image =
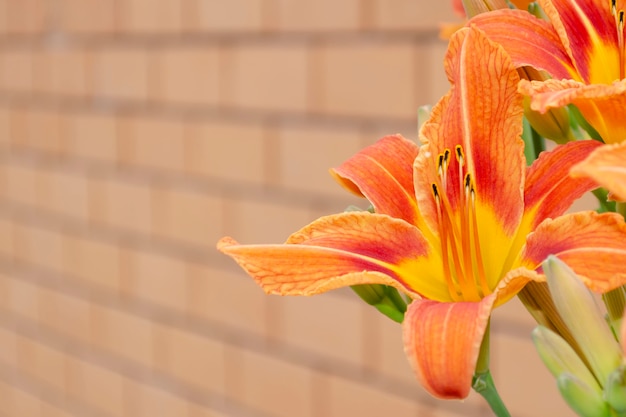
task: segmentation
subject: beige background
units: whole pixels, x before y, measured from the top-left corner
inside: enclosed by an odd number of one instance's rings
[[[441,65],[446,44],[437,38],[438,22],[454,20],[447,1],[398,0],[0,0],[0,416],[82,416],[285,417],[476,416],[488,414],[482,399],[472,396],[463,403],[435,401],[416,382],[403,356],[399,327],[345,290],[309,299],[268,297],[214,248],[219,237],[228,234],[243,242],[281,242],[286,236],[317,217],[339,211],[355,201],[334,184],[326,170],[388,132],[416,138],[416,108],[434,101],[448,89]],[[534,352],[528,335],[533,325],[516,300],[495,312],[491,367],[504,398],[515,416],[570,415]]]

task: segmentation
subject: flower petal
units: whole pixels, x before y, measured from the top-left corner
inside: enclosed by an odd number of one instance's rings
[[[420,382],[431,395],[443,399],[462,399],[468,396],[481,344],[496,295],[491,295],[478,302],[462,302],[442,303],[429,300],[414,300],[408,307],[403,324],[403,336],[405,353]]]
[[[384,215],[365,212],[350,212],[320,218],[293,235],[282,245],[240,245],[231,238],[223,238],[218,244],[218,250],[230,256],[268,293],[286,295],[311,295],[350,285],[378,283],[392,286],[415,297],[420,296],[442,300],[451,299],[440,271],[440,258],[432,252],[426,240],[417,228],[403,221]]]
[[[528,228],[519,232],[525,236],[546,218],[554,218],[566,212],[573,203],[585,193],[597,187],[597,183],[589,179],[572,179],[567,175],[573,166],[582,161],[595,149],[603,145],[599,142],[592,140],[571,142],[558,146],[552,151],[542,152],[527,171],[524,194],[525,198],[525,211],[524,216],[529,218],[524,222]]]
[[[577,72],[574,67],[556,32],[549,22],[537,18],[525,11],[519,10],[508,10],[504,9],[478,15],[468,22],[468,25],[473,25],[484,31],[488,38],[497,43],[502,45],[511,58],[516,67],[529,66],[546,71],[557,79],[568,78],[577,78]]]
[[[435,106],[427,123],[423,126],[420,136],[425,145],[421,148],[415,163],[416,192],[420,208],[431,224],[435,223],[437,209],[432,197],[431,184],[438,183],[438,157],[447,150],[452,153],[447,173],[450,180],[446,192],[453,211],[460,211],[464,197],[463,179],[456,156],[455,145],[461,145],[464,153],[464,161],[476,193],[476,205],[489,208],[491,221],[497,221],[510,237],[516,229],[522,213],[522,200],[521,185],[523,181],[525,166],[522,141],[520,137],[522,126],[522,98],[517,92],[519,77],[509,58],[502,48],[486,38],[481,31],[471,28],[457,32],[451,40],[446,59],[446,70],[452,86],[450,93]]]
[[[620,66],[619,49],[616,33],[615,19],[611,14],[611,2],[603,0],[538,0],[541,6],[561,39],[562,44],[568,53],[582,78],[587,83],[609,83],[620,78],[619,70]]]
[[[587,177],[591,178],[601,186],[608,189],[613,195],[613,198],[620,201],[626,201],[626,141],[620,144],[602,146],[594,151],[582,162],[572,167],[570,174],[574,177]]]
[[[570,104],[576,105],[587,121],[593,126],[603,139],[605,143],[617,143],[626,139],[626,119],[623,114],[623,110],[626,106],[626,79],[608,85],[600,84],[587,85],[571,80],[556,80],[552,79],[542,82],[522,80],[519,86],[519,91],[532,97],[531,109],[544,113],[551,108],[560,107]]]
[[[331,170],[331,173],[343,187],[360,196],[365,196],[373,205],[377,213],[386,214],[396,218],[402,219],[412,224],[417,224],[418,211],[414,192],[412,172],[413,162],[418,152],[418,146],[413,142],[399,135],[384,137],[374,144],[364,149],[336,168]]]
[[[522,264],[531,269],[537,268],[549,254],[553,254],[569,265],[580,277],[591,290],[603,293],[626,283],[626,273],[623,268],[626,263],[626,225],[621,215],[614,213],[604,213],[600,214],[591,211],[563,215],[553,220],[547,219],[537,227],[536,231],[529,236],[522,258]]]

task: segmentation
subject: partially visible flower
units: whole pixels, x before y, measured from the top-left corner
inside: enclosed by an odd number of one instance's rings
[[[549,256],[543,264],[543,269],[555,305],[581,351],[579,356],[569,344],[557,334],[541,326],[533,331],[533,340],[542,360],[550,371],[556,378],[558,387],[564,399],[580,416],[586,417],[622,415],[626,410],[626,350],[623,343],[621,348],[597,304],[595,299],[572,270],[563,262],[554,256]]]
[[[399,136],[388,136],[354,156],[332,172],[345,188],[370,200],[376,212],[352,212],[322,217],[294,234],[282,245],[241,245],[229,237],[218,242],[218,249],[235,259],[267,293],[286,295],[312,295],[345,286],[364,284],[389,284],[412,298],[403,323],[405,350],[419,380],[432,395],[441,398],[463,398],[468,395],[481,344],[492,308],[512,298],[528,281],[544,279],[536,270],[549,253],[559,254],[593,286],[607,290],[626,282],[620,266],[626,263],[626,226],[618,215],[590,212],[562,215],[574,200],[596,185],[592,180],[568,178],[569,169],[600,144],[594,141],[571,142],[543,155],[527,170],[521,138],[522,98],[517,92],[518,74],[503,49],[486,39],[481,32],[470,28],[455,33],[446,56],[446,71],[453,88],[434,108],[420,132],[422,148]]]
[[[489,38],[502,45],[511,56],[516,66],[531,66],[548,72],[554,78],[546,81],[521,81],[519,91],[532,97],[531,108],[544,112],[551,108],[574,104],[606,143],[615,143],[626,139],[626,119],[623,113],[626,103],[624,23],[623,5],[615,0],[611,3],[607,0],[539,0],[540,5],[549,18],[550,22],[535,17],[528,12],[517,10],[499,10],[477,16],[467,24],[478,26]]]
[[[609,197],[615,200],[626,202],[626,142],[620,144],[603,146],[595,150],[582,162],[576,165],[571,169],[570,174],[575,177],[587,177],[591,178],[601,186],[609,190]]]

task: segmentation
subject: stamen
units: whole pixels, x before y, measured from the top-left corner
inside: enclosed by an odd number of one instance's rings
[[[624,10],[617,10],[617,0],[611,0],[611,13],[615,20],[615,25],[617,33],[618,48],[619,58],[619,69],[620,79],[624,79],[625,75],[625,69],[626,65],[625,60],[625,55],[624,30]]]
[[[441,243],[443,267],[445,280],[448,287],[448,291],[453,301],[461,301],[463,297],[461,292],[456,282],[453,280],[449,262],[448,251],[448,237],[444,225],[441,201],[439,193],[436,184],[432,184],[432,189],[437,208],[437,213]]]
[[[482,295],[485,296],[489,295],[491,291],[487,282],[480,245],[475,207],[475,191],[472,185],[470,192],[471,205],[471,213],[470,217],[472,220],[472,235],[473,241],[471,247],[473,250],[472,256],[474,265],[476,265],[478,278],[478,283],[482,291]]]

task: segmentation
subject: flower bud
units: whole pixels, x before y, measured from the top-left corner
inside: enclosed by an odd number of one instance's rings
[[[626,365],[621,365],[610,374],[604,390],[604,397],[606,401],[611,407],[615,411],[620,415],[626,414]]]
[[[609,374],[620,364],[622,356],[621,350],[592,295],[583,283],[565,263],[554,256],[549,256],[543,264],[543,270],[547,278],[548,285],[556,307],[584,355],[596,379],[602,384],[607,380]]]
[[[602,400],[602,395],[574,376],[566,373],[557,378],[557,385],[563,397],[570,407],[581,417],[611,417],[609,406]]]
[[[601,394],[602,389],[593,375],[583,361],[569,344],[560,336],[556,333],[542,326],[537,326],[532,333],[532,339],[541,359],[551,373],[557,378],[561,375],[565,373],[573,375],[592,389]]]

